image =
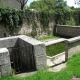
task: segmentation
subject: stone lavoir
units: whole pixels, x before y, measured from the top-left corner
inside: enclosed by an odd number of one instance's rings
[[[19,73],[23,72],[40,70],[45,68],[46,66],[46,56],[45,45],[41,42],[29,37],[23,35],[11,37],[1,38],[0,41],[0,76],[11,75],[13,70],[14,72],[15,70]],[[25,69],[25,71],[22,70]]]

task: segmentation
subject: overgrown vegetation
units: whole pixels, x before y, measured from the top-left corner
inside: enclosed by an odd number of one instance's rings
[[[52,56],[56,55],[65,51],[65,43],[63,42],[59,42],[61,43],[54,44],[47,46],[46,47],[46,53],[48,56]]]
[[[68,60],[67,64],[67,68],[64,69],[59,72],[55,72],[57,73],[46,71],[48,70],[39,71],[35,74],[31,76],[22,78],[17,77],[13,76],[9,76],[0,78],[0,80],[71,80],[74,76],[78,78],[80,78],[80,53],[76,55],[75,55],[71,58]]]

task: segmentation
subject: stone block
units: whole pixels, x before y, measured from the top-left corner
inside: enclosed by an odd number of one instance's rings
[[[36,62],[36,66],[37,65],[45,64],[46,67],[47,60],[46,55],[39,55],[41,56],[36,56],[35,58]]]
[[[11,65],[9,62],[8,64],[2,65],[1,68],[1,76],[11,75],[12,74]]]
[[[34,45],[34,55],[37,56],[42,55],[46,55],[46,51],[45,46],[44,44],[37,44],[39,45]]]
[[[6,48],[1,48],[0,51],[0,65],[1,65],[5,64],[10,63],[10,59],[9,52]]]
[[[10,39],[7,38],[5,41],[5,44],[7,48],[17,46],[18,44],[17,39],[18,41],[18,38],[14,38]]]
[[[41,64],[36,66],[36,70],[41,70],[46,68],[45,64]]]
[[[4,53],[3,58],[3,63],[5,64],[10,63],[10,57],[9,52],[5,52],[7,53]]]

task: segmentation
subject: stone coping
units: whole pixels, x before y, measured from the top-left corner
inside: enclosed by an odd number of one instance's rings
[[[0,48],[0,53],[8,52],[8,49],[6,48]]]
[[[77,41],[79,41],[80,40],[80,36],[76,36],[78,37],[71,38],[66,40],[66,42],[71,43]]]
[[[45,46],[47,46],[58,43],[62,42],[67,40],[68,39],[61,38],[59,39],[47,42],[44,42]]]
[[[23,35],[22,35],[18,37],[20,38],[18,39],[21,39],[28,42],[29,43],[33,45],[44,44],[44,43],[33,38]]]
[[[41,44],[45,44],[44,43],[33,38],[29,37],[25,35],[19,35],[17,36],[13,36],[4,38],[0,38],[0,41],[4,40],[13,39],[18,38],[16,39],[21,39],[28,42],[29,43],[33,45]]]
[[[80,26],[76,26],[66,25],[61,25],[57,24],[57,28],[58,26],[63,27],[67,27],[76,28],[80,28]]]
[[[65,52],[61,52],[63,53],[60,53],[54,56],[47,56],[47,58],[51,59],[62,55],[66,53]]]

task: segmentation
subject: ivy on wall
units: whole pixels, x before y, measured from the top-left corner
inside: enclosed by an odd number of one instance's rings
[[[56,24],[63,24],[67,25],[65,24],[75,23],[75,25],[80,25],[80,9],[67,10],[57,9],[53,12],[51,13],[47,11],[38,12],[37,10],[37,12],[29,10],[20,10],[8,8],[0,8],[0,23],[3,23],[5,25],[6,29],[8,29],[10,33],[10,34],[14,34],[13,33],[17,28],[21,27],[21,26],[25,20],[28,24],[32,24],[33,28],[32,31],[33,29],[32,33],[33,31],[35,34],[34,36],[33,33],[32,34],[34,37],[36,34],[36,30],[37,26],[36,20],[39,21],[40,21],[41,25],[42,25],[44,30],[47,28],[47,30],[49,26],[49,22],[54,21],[55,19]]]
[[[0,22],[4,24],[6,28],[7,29],[8,29],[10,33],[13,33],[14,29],[15,31],[17,27],[18,29],[19,25],[21,25],[23,23],[24,17],[24,12],[20,10],[13,9],[7,8],[0,8]]]

